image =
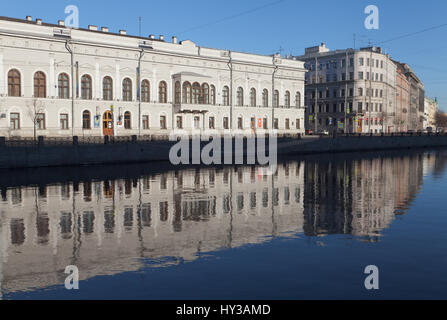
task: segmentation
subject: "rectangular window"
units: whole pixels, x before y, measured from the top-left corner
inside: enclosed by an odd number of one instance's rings
[[[279,121],[276,117],[274,120],[274,129],[278,130],[279,128]]]
[[[68,124],[68,114],[61,114],[60,117],[60,128],[63,130],[67,130],[69,129]]]
[[[179,129],[183,129],[183,120],[182,116],[177,116],[177,128]]]
[[[149,128],[149,116],[147,115],[143,115],[142,119],[143,129],[144,130],[148,130]]]
[[[164,130],[168,128],[167,127],[166,116],[160,116],[160,128]]]
[[[238,119],[238,129],[243,129],[243,120],[240,116]]]
[[[285,128],[286,130],[290,130],[290,120],[289,119],[285,119]]]
[[[300,124],[300,119],[296,119],[296,128],[297,130],[301,129]]]
[[[223,125],[224,129],[229,129],[229,119],[228,117],[224,117],[223,120]]]
[[[20,129],[20,114],[18,113],[11,113],[10,116],[10,129],[12,130],[16,130]]]
[[[364,75],[363,72],[359,72],[358,75],[359,80],[363,80],[364,79]]]
[[[45,121],[45,114],[39,113],[40,114],[36,114],[36,129],[39,130],[45,130],[46,126]]]
[[[211,129],[215,129],[215,118],[213,117],[209,117],[209,128]]]
[[[359,58],[359,65],[362,66],[364,65],[364,58]]]
[[[268,129],[268,122],[267,118],[264,118],[263,121],[263,127],[264,129]]]
[[[362,102],[359,102],[358,105],[358,112],[361,113],[362,113],[363,109],[363,107]]]

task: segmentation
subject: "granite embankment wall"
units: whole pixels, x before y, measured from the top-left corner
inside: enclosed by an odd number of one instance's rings
[[[0,144],[0,169],[48,167],[108,164],[116,164],[163,161],[169,161],[169,154],[171,147],[176,143],[169,141],[153,141],[139,142],[128,142],[101,144],[72,144],[48,145],[44,143],[39,145]],[[415,136],[354,136],[326,137],[322,138],[314,137],[307,137],[300,139],[278,138],[278,156],[293,156],[310,154],[342,152],[355,152],[379,150],[388,150],[447,147],[447,135],[427,135]]]

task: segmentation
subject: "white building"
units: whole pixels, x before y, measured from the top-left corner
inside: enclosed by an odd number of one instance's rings
[[[92,136],[167,135],[172,128],[194,129],[215,129],[222,133],[226,129],[251,129],[255,131],[276,128],[280,134],[304,133],[304,83],[305,71],[303,62],[278,56],[266,56],[201,47],[189,40],[178,43],[174,36],[171,42],[165,42],[163,35],[156,39],[152,35],[146,38],[130,36],[123,29],[118,33],[112,33],[105,27],[90,26],[86,29],[72,29],[65,27],[63,22],[59,21],[58,25],[43,23],[41,19],[33,20],[29,16],[25,20],[0,17],[0,136],[13,137],[32,137],[36,127],[36,135],[56,137],[65,136]]]

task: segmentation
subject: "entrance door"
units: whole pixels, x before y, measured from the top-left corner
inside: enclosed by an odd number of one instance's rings
[[[106,136],[113,136],[113,117],[111,111],[106,111],[103,115],[103,135]]]
[[[200,129],[200,117],[196,117],[198,116],[194,117],[194,128],[196,129]]]

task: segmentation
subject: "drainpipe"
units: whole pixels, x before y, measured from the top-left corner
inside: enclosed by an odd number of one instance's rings
[[[74,132],[75,124],[74,120],[75,116],[74,114],[75,94],[74,90],[75,92],[74,66],[74,54],[73,49],[70,47],[68,39],[65,44],[65,46],[66,50],[70,53],[71,57],[71,80],[72,86],[71,90],[72,100],[72,118],[71,116],[72,124],[72,136],[74,136]]]
[[[229,61],[227,65],[230,71],[230,129],[232,132],[233,126],[233,66],[231,50],[229,52],[228,50],[229,56]]]
[[[141,89],[141,61],[144,55],[145,54],[144,49],[141,49],[139,56],[138,65],[138,75],[137,73],[138,79],[138,98],[139,102],[138,113],[138,122],[139,138],[141,135],[141,101],[142,103],[141,94],[142,94]]]
[[[276,58],[274,54],[273,56],[273,60],[274,70],[272,74],[272,130],[276,129],[275,128],[274,126],[275,122],[275,115],[274,111],[275,105],[275,76],[279,68],[276,63]]]

